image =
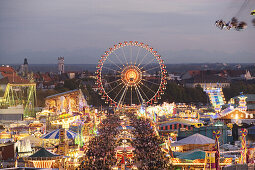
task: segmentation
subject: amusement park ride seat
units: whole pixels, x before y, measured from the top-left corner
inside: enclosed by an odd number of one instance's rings
[[[252,11],[251,11],[250,15],[255,15],[255,9]]]

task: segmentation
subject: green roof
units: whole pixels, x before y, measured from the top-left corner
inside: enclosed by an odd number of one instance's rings
[[[43,158],[50,157],[56,157],[61,156],[56,154],[55,154],[51,152],[50,152],[44,148],[41,149],[32,155],[28,157],[32,158],[45,157]]]
[[[205,152],[201,150],[194,150],[190,152],[181,153],[181,154],[177,156],[177,158],[182,159],[192,160],[199,159],[205,159]]]

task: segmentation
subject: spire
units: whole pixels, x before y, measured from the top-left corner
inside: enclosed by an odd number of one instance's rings
[[[27,65],[28,63],[27,58],[25,58],[24,61],[24,65]]]

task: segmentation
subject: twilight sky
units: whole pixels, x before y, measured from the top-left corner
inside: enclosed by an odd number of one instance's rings
[[[57,63],[57,57],[61,56],[65,56],[65,63],[76,64],[87,64],[96,63],[105,50],[117,43],[130,40],[142,42],[150,45],[160,53],[167,63],[197,63],[208,62],[255,63],[255,27],[251,25],[251,21],[255,16],[249,16],[250,11],[255,8],[255,0],[251,0],[247,7],[239,14],[239,19],[248,22],[248,27],[246,30],[239,32],[233,30],[227,31],[218,29],[214,26],[214,22],[218,19],[222,18],[228,20],[237,13],[244,0],[0,0],[0,64],[22,64],[25,57],[27,57],[29,63],[38,64],[53,64]]]

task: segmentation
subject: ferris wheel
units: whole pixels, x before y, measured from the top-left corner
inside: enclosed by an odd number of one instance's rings
[[[120,106],[149,105],[155,103],[157,103],[166,88],[166,66],[164,65],[164,61],[158,53],[150,46],[140,42],[134,41],[125,42],[115,45],[103,54],[98,63],[96,72],[97,78],[96,84],[98,88],[99,93],[102,99],[111,106],[119,107]]]

